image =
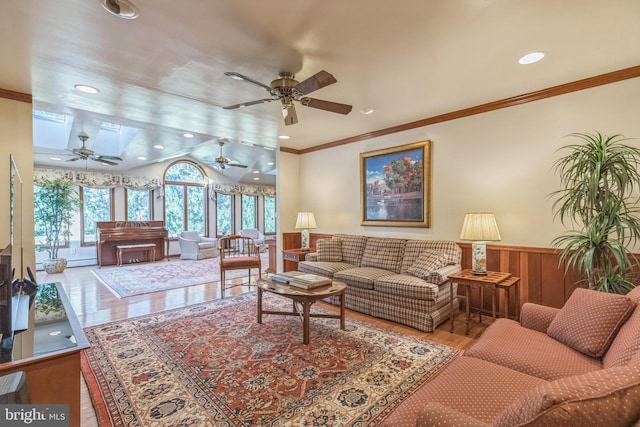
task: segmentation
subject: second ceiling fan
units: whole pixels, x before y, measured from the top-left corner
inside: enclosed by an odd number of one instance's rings
[[[301,82],[295,81],[294,74],[286,72],[281,72],[278,79],[274,80],[268,85],[259,82],[236,72],[226,72],[225,75],[237,80],[243,81],[257,86],[262,88],[269,92],[270,97],[223,107],[225,109],[238,109],[253,105],[280,100],[285,125],[292,125],[298,122],[294,101],[299,102],[301,105],[336,113],[347,115],[352,109],[351,105],[344,104],[312,98],[305,96],[317,90],[337,82],[333,75],[323,70]]]

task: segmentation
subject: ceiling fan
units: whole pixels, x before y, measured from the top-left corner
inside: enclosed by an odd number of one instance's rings
[[[235,161],[223,156],[222,149],[226,141],[223,137],[217,141],[220,147],[220,156],[216,158],[210,163],[215,163],[214,168],[222,170],[226,169],[228,167],[234,167],[247,168],[247,165],[240,164],[236,161]]]
[[[117,161],[123,161],[123,159],[119,157],[115,156],[101,155],[96,154],[93,150],[86,148],[86,142],[89,138],[87,135],[81,134],[77,136],[82,142],[82,147],[72,149],[71,152],[76,156],[66,160],[69,162],[73,162],[79,160],[91,160],[96,161],[105,165],[114,166],[118,165]]]
[[[352,110],[352,106],[344,104],[307,97],[307,95],[317,90],[337,82],[333,75],[323,70],[301,82],[295,81],[294,74],[286,72],[281,72],[278,79],[274,80],[268,85],[259,82],[236,72],[225,72],[226,75],[234,79],[246,82],[260,87],[268,91],[271,97],[258,100],[231,105],[222,108],[229,110],[243,108],[248,106],[280,100],[285,125],[292,125],[298,122],[297,116],[293,101],[298,102],[304,106],[310,107],[327,111],[346,115]]]

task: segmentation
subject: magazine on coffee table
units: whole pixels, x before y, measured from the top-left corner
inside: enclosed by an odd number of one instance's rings
[[[332,280],[326,277],[313,274],[294,271],[269,275],[270,279],[278,283],[289,284],[289,285],[305,289],[311,289],[332,284]]]

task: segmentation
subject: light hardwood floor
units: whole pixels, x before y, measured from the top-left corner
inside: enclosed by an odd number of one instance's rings
[[[220,288],[217,282],[125,298],[117,298],[91,271],[98,266],[68,268],[62,274],[48,274],[42,271],[37,272],[37,283],[61,282],[68,296],[81,325],[86,327],[139,316],[194,304],[220,298]],[[434,333],[421,332],[411,328],[347,310],[347,317],[362,320],[378,326],[461,349],[467,349],[484,329],[478,326],[472,328],[469,335],[464,335],[465,325],[462,316],[456,320],[454,332],[449,332],[450,325],[448,321],[438,327]],[[81,398],[82,404],[81,427],[106,427],[98,424],[87,388],[83,381]],[[236,286],[224,292],[227,296],[255,290],[240,283],[242,279],[237,279]],[[333,306],[319,302],[323,307],[330,310],[337,310]]]

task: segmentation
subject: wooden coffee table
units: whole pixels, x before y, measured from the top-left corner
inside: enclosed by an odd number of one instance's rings
[[[345,330],[345,294],[346,284],[336,281],[329,285],[308,290],[285,284],[277,283],[267,278],[257,280],[258,297],[257,300],[257,323],[262,324],[262,314],[290,315],[293,316],[301,316],[303,324],[303,344],[308,345],[310,341],[310,328],[309,321],[311,317],[322,318],[331,318],[340,319],[340,329]],[[293,310],[290,312],[273,311],[263,310],[262,306],[263,292],[266,292],[282,296],[293,301]],[[336,314],[310,313],[311,306],[317,301],[332,296],[340,296],[340,313]],[[300,312],[296,302],[302,306],[302,312]]]

